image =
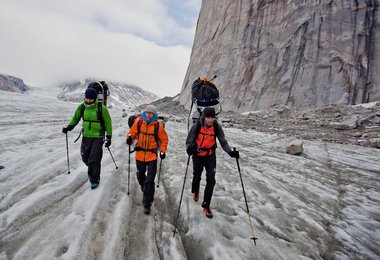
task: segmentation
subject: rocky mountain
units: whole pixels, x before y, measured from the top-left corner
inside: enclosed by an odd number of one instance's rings
[[[333,1],[273,0],[210,0],[203,1],[198,21],[190,62],[178,101],[189,108],[191,100],[191,84],[197,77],[219,75],[215,82],[220,91],[224,110],[231,110],[239,112],[263,109],[279,105],[284,105],[302,109],[316,108],[332,104],[354,104],[371,102],[380,100],[380,65],[379,0],[337,0]]]
[[[22,79],[8,75],[0,73],[0,90],[4,90],[5,91],[22,93],[27,92],[29,89],[30,91],[30,87],[26,85]]]
[[[108,98],[107,106],[135,106],[151,102],[159,98],[158,96],[150,92],[144,90],[139,87],[123,83],[113,82],[105,81],[109,87],[110,95]],[[83,94],[85,90],[91,82],[98,81],[94,79],[86,79],[83,81],[79,81],[67,83],[60,86],[60,92],[58,96],[58,99],[66,101],[79,102],[83,100]]]

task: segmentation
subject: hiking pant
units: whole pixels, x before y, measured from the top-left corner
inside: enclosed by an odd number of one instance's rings
[[[96,138],[91,138],[83,137],[81,147],[81,154],[83,162],[88,166],[88,176],[91,183],[99,183],[100,179],[101,166],[101,162],[103,153],[102,147],[103,149],[103,139],[102,137]]]
[[[137,174],[137,178],[143,192],[143,204],[145,208],[150,208],[151,205],[154,199],[155,187],[155,179],[157,168],[157,160],[146,162],[136,160]]]
[[[206,171],[206,185],[204,193],[204,199],[202,205],[205,208],[209,208],[211,201],[212,196],[214,187],[216,182],[215,178],[216,168],[216,157],[214,152],[211,156],[198,156],[194,155],[192,156],[193,162],[193,172],[192,189],[192,193],[199,193],[200,182],[201,180],[201,175],[204,167]]]

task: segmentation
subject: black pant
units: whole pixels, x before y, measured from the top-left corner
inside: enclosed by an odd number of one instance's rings
[[[81,154],[83,162],[88,166],[88,176],[91,183],[99,183],[100,179],[101,166],[101,162],[103,153],[102,147],[103,149],[103,139],[102,137],[98,138],[91,138],[83,137],[81,147]]]
[[[208,208],[210,205],[214,187],[216,182],[215,178],[216,168],[216,158],[215,153],[210,156],[192,156],[193,162],[193,173],[192,188],[192,192],[199,193],[199,189],[200,185],[202,170],[203,172],[203,166],[206,170],[206,185],[204,193],[204,199],[202,205],[202,207]]]
[[[155,179],[157,168],[157,160],[146,162],[136,160],[137,174],[137,178],[143,192],[143,203],[145,208],[150,208],[151,205],[154,199],[155,187]]]

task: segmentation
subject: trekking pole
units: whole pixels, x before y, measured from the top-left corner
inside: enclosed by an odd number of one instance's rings
[[[189,155],[188,157],[186,169],[185,174],[182,190],[179,204],[177,215],[175,222],[174,230],[173,233],[173,237],[174,237],[176,233],[176,229],[179,216],[181,204],[184,190],[186,179],[187,174],[188,170],[189,163],[190,159],[191,156]]]
[[[127,194],[129,197],[130,191],[130,159],[131,149],[131,145],[127,145],[129,146],[128,161],[128,189]]]
[[[118,166],[117,166],[113,156],[109,147],[107,147],[108,150],[115,165],[116,169],[118,169]]]
[[[252,232],[252,236],[254,237],[250,238],[254,241],[255,247],[256,245],[256,240],[259,239],[254,236],[253,227],[251,220],[251,217],[249,213],[249,209],[246,197],[244,186],[242,178],[242,175],[240,170],[239,161],[237,157],[236,159],[238,170],[240,176],[241,186],[242,184],[243,193],[245,201],[248,216],[249,224]],[[236,149],[234,146],[233,150],[236,151]]]
[[[69,160],[69,156],[68,143],[68,137],[67,133],[65,133],[66,135],[66,142],[67,156],[68,171],[68,174],[70,174]]]
[[[161,170],[162,160],[161,158],[160,163],[158,177],[157,186],[155,187],[159,188],[159,182]]]

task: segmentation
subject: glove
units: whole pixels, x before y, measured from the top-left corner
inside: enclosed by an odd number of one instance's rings
[[[132,141],[132,136],[129,135],[126,140],[126,143],[129,145],[131,145],[133,140]]]
[[[231,157],[239,159],[240,155],[239,157],[239,151],[235,150],[232,150],[228,153],[230,156]]]
[[[105,143],[105,147],[107,147],[111,146],[111,139],[112,137],[111,136],[107,136],[106,142]]]
[[[66,134],[67,132],[72,130],[74,127],[75,126],[68,125],[67,127],[63,127],[62,132],[62,133]]]
[[[166,157],[166,153],[160,153],[160,157],[161,159],[165,159]]]
[[[198,148],[196,144],[194,143],[188,146],[186,151],[189,156],[192,155],[193,155],[197,154],[198,150]]]

